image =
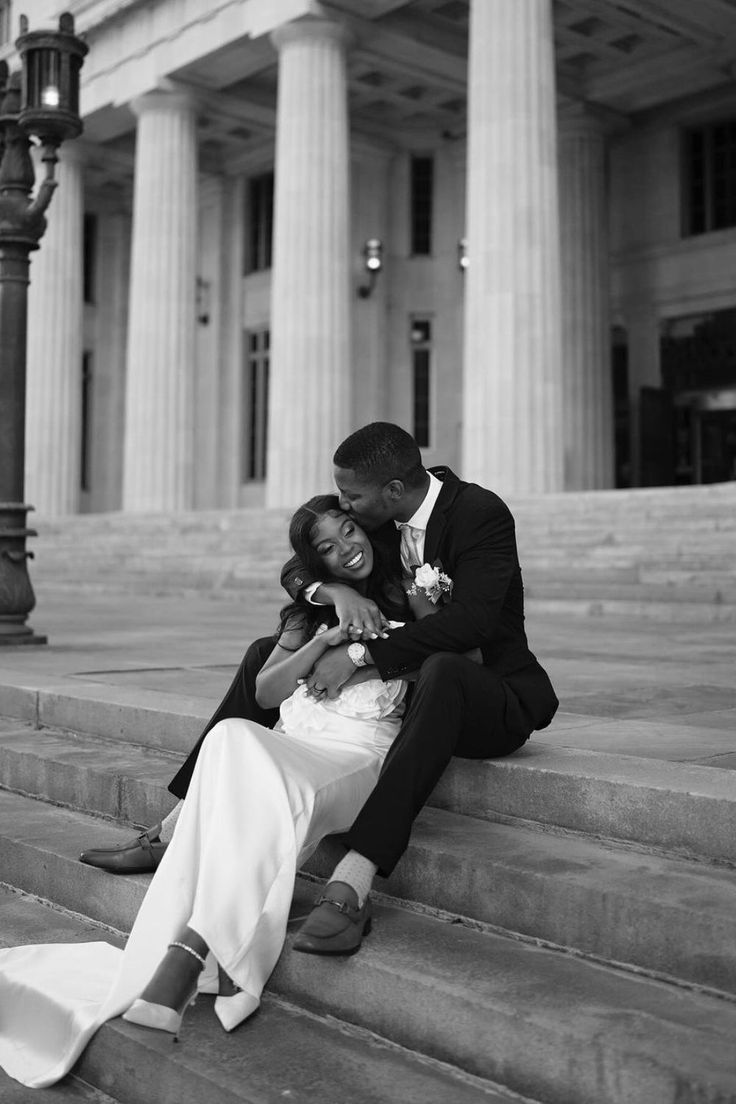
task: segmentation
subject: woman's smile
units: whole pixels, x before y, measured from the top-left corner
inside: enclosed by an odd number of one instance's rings
[[[364,559],[364,553],[360,550],[348,560],[343,563],[343,567],[349,570],[352,570],[360,566]]]

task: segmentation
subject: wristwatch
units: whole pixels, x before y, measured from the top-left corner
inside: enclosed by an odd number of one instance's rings
[[[353,642],[348,646],[347,653],[356,668],[362,667],[366,665],[365,653],[366,653],[365,644],[358,642]]]

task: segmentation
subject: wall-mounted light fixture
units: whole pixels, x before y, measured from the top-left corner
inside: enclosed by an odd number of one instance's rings
[[[371,238],[366,240],[363,250],[364,266],[369,278],[368,284],[359,286],[358,291],[359,298],[369,298],[374,289],[377,277],[383,266],[383,248],[382,241],[377,238]]]
[[[457,248],[458,258],[458,268],[463,272],[467,269],[469,261],[468,259],[467,244],[467,239],[463,237],[459,239]]]
[[[203,278],[198,276],[196,283],[196,304],[197,322],[201,325],[205,326],[209,324],[210,318],[210,299],[211,285],[209,281]]]
[[[15,43],[22,60],[22,80],[21,107],[17,123],[25,133],[37,136],[43,145],[55,149],[65,140],[76,137],[83,131],[79,110],[80,71],[89,47],[74,34],[74,18],[69,12],[63,12],[59,18],[58,31],[45,30],[29,32],[27,16],[20,16],[20,36]]]

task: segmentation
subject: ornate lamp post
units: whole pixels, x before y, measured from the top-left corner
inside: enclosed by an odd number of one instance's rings
[[[47,641],[24,622],[36,603],[27,568],[26,537],[37,535],[25,525],[30,506],[24,503],[27,295],[31,251],[37,249],[46,227],[45,213],[56,186],[54,175],[58,148],[65,139],[76,137],[83,130],[79,112],[79,73],[88,48],[74,33],[73,17],[66,12],[60,17],[58,31],[28,32],[27,18],[21,16],[21,34],[15,44],[22,61],[22,71],[9,74],[7,64],[0,61],[0,645],[43,644]],[[41,140],[45,177],[33,199],[35,175],[30,153],[31,134]]]

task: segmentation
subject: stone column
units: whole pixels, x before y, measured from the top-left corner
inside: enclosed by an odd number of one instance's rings
[[[569,490],[610,488],[613,484],[613,416],[609,308],[609,285],[608,213],[605,180],[605,133],[601,123],[581,108],[564,114],[560,121],[559,142],[560,217],[561,233],[563,383],[565,439],[565,488]]]
[[[469,76],[469,113],[466,229],[469,263],[466,273],[462,477],[515,494],[559,491],[563,486],[563,453],[559,243],[553,31],[551,0],[471,0]]]
[[[84,197],[82,156],[74,143],[66,143],[61,147],[57,169],[58,185],[47,213],[47,229],[39,251],[31,254],[28,312],[26,428],[26,497],[41,515],[62,515],[77,512],[79,503],[81,442],[81,389],[83,342],[83,241]],[[36,157],[36,180],[45,170]]]
[[[126,346],[131,234],[131,217],[127,197],[121,196],[107,208],[98,209],[97,253],[97,295],[94,316],[94,344],[92,409],[93,425],[105,430],[92,433],[90,465],[91,477],[90,512],[121,510],[122,504],[123,444],[124,446]]]
[[[271,350],[266,502],[268,506],[292,506],[333,487],[331,455],[350,429],[349,168],[345,36],[341,26],[324,20],[308,20],[280,27],[272,36],[279,53],[274,248],[271,305]]]
[[[138,117],[127,348],[126,401],[123,484],[123,509],[129,511],[174,511],[188,508],[192,501],[192,387],[195,346],[197,211],[197,148],[195,110],[189,94],[179,90],[161,90],[136,99],[131,106]]]

